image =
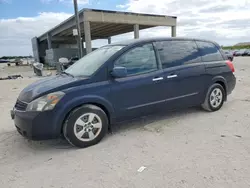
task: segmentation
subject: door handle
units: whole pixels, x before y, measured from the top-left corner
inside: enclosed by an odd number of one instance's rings
[[[169,78],[167,79],[178,77],[177,75],[170,75],[166,77]]]
[[[156,77],[158,78],[153,78],[153,81],[158,81],[163,80],[163,77]]]

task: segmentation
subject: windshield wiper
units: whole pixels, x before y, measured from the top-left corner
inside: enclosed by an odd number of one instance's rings
[[[74,77],[73,75],[64,71],[62,72],[61,73],[61,74],[65,74],[69,76]]]

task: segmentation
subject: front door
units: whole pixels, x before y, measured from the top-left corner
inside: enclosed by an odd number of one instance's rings
[[[160,107],[164,103],[164,99],[161,91],[163,82],[163,74],[158,65],[153,46],[150,42],[141,46],[136,47],[126,52],[114,63],[114,67],[125,67],[127,70],[127,77],[121,78],[111,79],[111,98],[116,114],[118,121],[127,117],[137,117],[151,112],[155,110]]]

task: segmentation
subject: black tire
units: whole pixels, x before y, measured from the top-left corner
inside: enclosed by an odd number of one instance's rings
[[[102,140],[102,139],[106,134],[108,130],[108,127],[109,123],[108,118],[106,114],[102,109],[97,106],[93,105],[84,105],[72,111],[66,120],[63,127],[63,134],[66,139],[71,145],[82,148],[88,147],[96,144]],[[76,135],[74,131],[75,131],[75,124],[78,119],[79,118],[85,114],[89,114],[87,113],[95,114],[101,121],[102,127],[99,133],[93,140],[87,141],[80,140]],[[84,127],[85,125],[83,126],[79,126],[81,127],[86,130]],[[91,127],[94,129],[96,128]],[[87,133],[88,135],[88,132],[83,133]]]
[[[223,105],[225,100],[226,94],[224,89],[223,86],[217,83],[214,84],[210,86],[206,95],[206,97],[204,103],[201,105],[204,110],[211,112],[218,111]],[[222,98],[220,103],[219,105],[215,107],[211,104],[212,102],[210,101],[211,97],[213,91],[215,91],[215,89],[219,89],[220,90],[222,94]]]

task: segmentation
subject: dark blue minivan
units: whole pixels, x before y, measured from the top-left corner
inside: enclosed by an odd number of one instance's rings
[[[28,86],[21,92],[11,113],[18,131],[24,136],[34,140],[55,138],[63,135],[73,145],[79,147],[85,147],[93,145],[99,142],[113,125],[118,122],[163,110],[181,108],[193,106],[201,106],[208,111],[216,111],[220,109],[235,86],[236,80],[234,73],[234,67],[221,50],[219,45],[213,42],[204,40],[183,38],[153,38],[132,40],[104,46],[83,57],[61,74],[38,81]]]

